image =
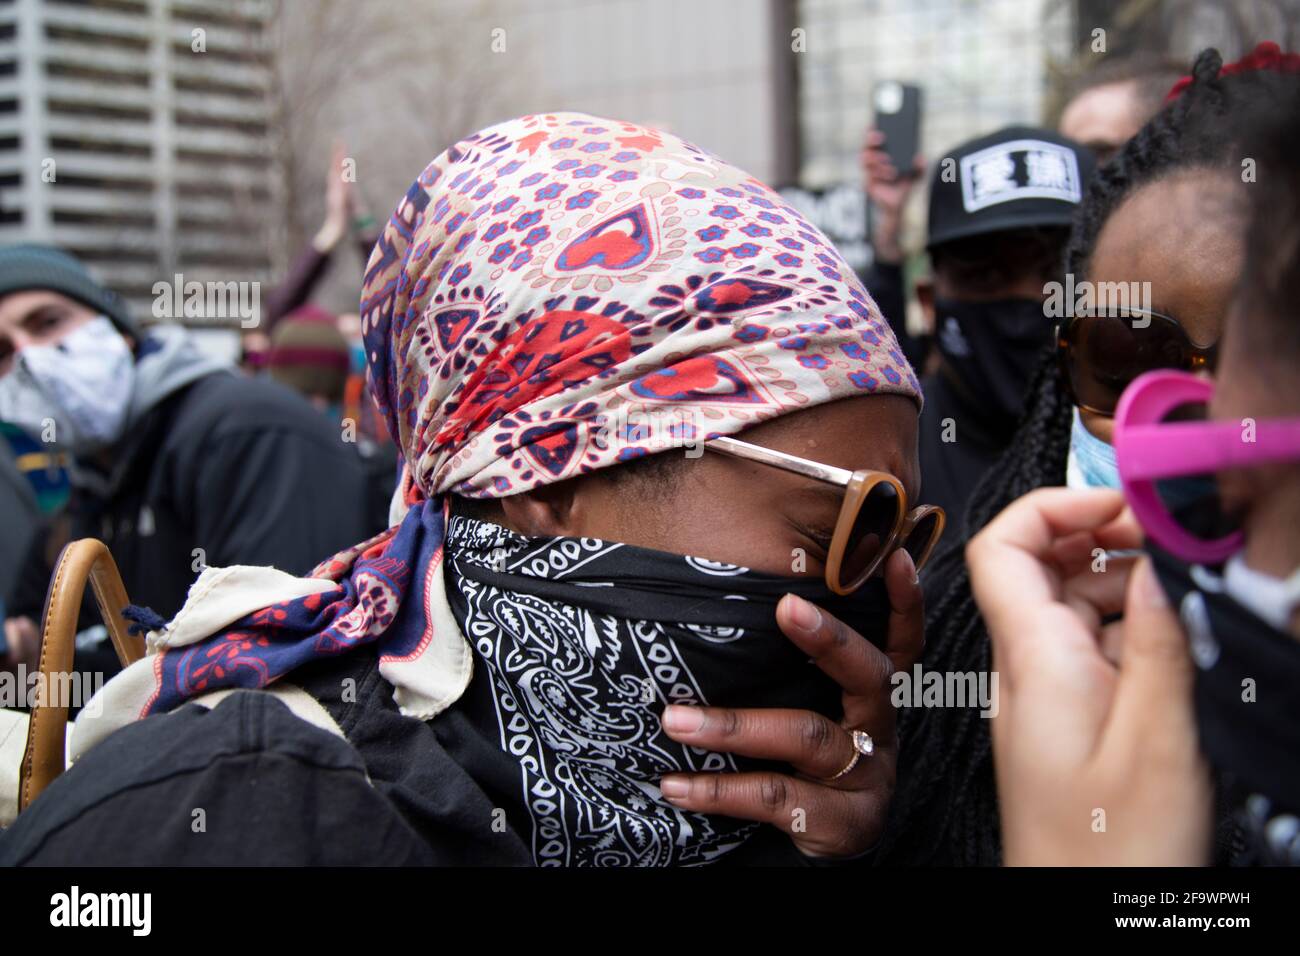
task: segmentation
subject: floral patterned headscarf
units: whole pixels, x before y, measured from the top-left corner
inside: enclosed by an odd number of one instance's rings
[[[406,462],[395,525],[385,533],[322,564],[312,575],[336,583],[329,589],[268,607],[195,644],[159,648],[146,713],[165,711],[209,689],[265,686],[311,660],[378,641],[381,673],[394,685],[402,712],[424,718],[440,711],[460,690],[448,691],[446,673],[468,650],[437,639],[447,492],[476,497],[508,496],[677,445],[740,431],[761,421],[842,398],[887,392],[921,399],[917,381],[872,300],[828,240],[770,189],[724,161],[667,133],[624,122],[563,113],[522,117],[471,135],[434,160],[411,187],[387,224],[367,266],[361,306],[370,387]]]
[[[920,396],[916,380],[869,296],[826,238],[761,182],[672,135],[630,124],[573,114],[550,114],[511,121],[468,138],[432,162],[399,205],[370,262],[361,305],[372,390],[394,433],[420,495],[506,496],[612,464],[692,437],[735,432],[767,419],[839,398],[881,392]],[[653,414],[659,407],[687,410],[698,435],[658,435],[656,423],[680,423],[685,416]]]

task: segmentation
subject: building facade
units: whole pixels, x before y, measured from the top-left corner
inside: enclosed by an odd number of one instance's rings
[[[1048,88],[1047,60],[1068,54],[1074,30],[1072,5],[1044,0],[800,0],[798,19],[807,31],[808,52],[800,60],[798,101],[802,144],[801,178],[806,186],[824,186],[860,179],[858,156],[873,115],[870,95],[875,85],[887,79],[917,84],[923,88],[921,146],[930,159],[963,141],[1005,125],[1039,122]]]
[[[124,295],[142,320],[152,317],[156,283],[175,281],[265,281],[270,265],[265,209],[274,201],[275,184],[267,129],[272,117],[270,55],[264,35],[270,8],[265,3],[210,0],[7,0],[0,7],[0,242],[31,241],[58,245],[85,261],[100,279]]]

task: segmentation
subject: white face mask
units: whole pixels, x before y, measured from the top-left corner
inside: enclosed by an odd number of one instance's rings
[[[134,358],[126,340],[107,317],[100,316],[84,324],[52,345],[28,346],[16,355],[13,369],[0,380],[0,419],[18,426],[38,440],[50,442],[77,455],[87,454],[116,443],[123,435],[131,397],[135,370]]]
[[[1300,567],[1284,580],[1253,569],[1246,565],[1243,556],[1240,552],[1231,557],[1225,565],[1223,577],[1224,591],[1239,604],[1280,631],[1289,631],[1291,618],[1300,602]]]

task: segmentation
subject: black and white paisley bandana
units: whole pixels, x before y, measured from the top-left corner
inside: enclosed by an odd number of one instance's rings
[[[666,703],[811,709],[839,720],[841,689],[778,630],[774,608],[783,594],[793,591],[851,623],[868,639],[883,635],[888,616],[888,599],[878,578],[849,599],[834,596],[819,579],[774,577],[731,565],[593,539],[524,537],[484,521],[454,515],[446,541],[448,600],[458,621],[490,686],[501,750],[516,760],[524,805],[532,822],[532,851],[538,865],[695,865],[713,862],[755,834],[757,824],[681,811],[662,799],[658,781],[669,772],[736,772],[771,766],[760,761],[691,749],[668,738],[659,718]]]

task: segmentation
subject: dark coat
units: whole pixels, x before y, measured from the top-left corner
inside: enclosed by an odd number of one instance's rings
[[[0,866],[245,865],[531,865],[530,832],[519,786],[519,765],[470,713],[476,708],[492,706],[480,666],[466,696],[429,722],[402,716],[393,700],[393,687],[379,674],[377,649],[372,645],[306,665],[290,677],[323,705],[347,739],[303,721],[270,693],[233,693],[209,712],[197,703],[128,724],[85,754],[0,836]],[[721,858],[722,866],[837,865],[803,857],[781,831],[764,825],[746,844]],[[214,826],[198,840],[192,830],[194,807],[204,808],[207,821],[238,821],[236,825]]]
[[[975,487],[1000,458],[1015,434],[1016,419],[1001,418],[979,403],[968,400],[942,369],[921,381],[925,403],[920,419],[918,448],[921,477],[920,501],[944,507],[947,519],[945,543],[960,540],[965,533],[965,513]]]
[[[50,530],[33,545],[8,614],[40,618],[50,573],[49,555],[57,552],[47,535],[101,538],[111,549],[133,603],[149,607],[169,620],[179,609],[202,566],[271,565],[293,574],[305,574],[323,559],[378,532],[372,489],[355,445],[342,440],[340,429],[295,393],[268,380],[220,372],[203,377],[160,402],[112,452],[104,489],[96,493],[84,485],[74,489],[63,532]],[[109,672],[117,670],[110,660],[96,662]]]

